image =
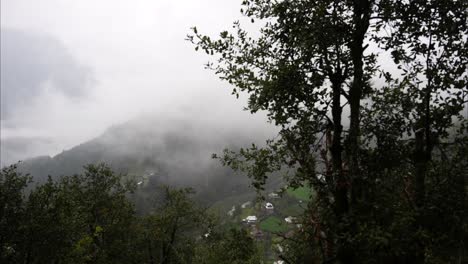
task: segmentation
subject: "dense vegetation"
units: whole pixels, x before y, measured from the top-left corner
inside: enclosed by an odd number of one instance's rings
[[[134,185],[123,181],[122,176],[113,173],[106,165],[88,165],[83,174],[63,177],[57,181],[50,179],[47,183],[37,186],[31,192],[25,192],[25,188],[31,181],[31,177],[17,172],[16,165],[3,168],[0,175],[0,263],[7,263],[227,263],[260,263],[260,256],[253,239],[242,229],[225,229],[218,225],[215,219],[190,199],[192,191],[188,189],[174,189],[162,186],[155,192],[153,205],[149,213],[144,215],[137,215],[131,201]]]
[[[283,187],[287,199],[279,201],[277,205],[298,198],[306,205],[300,210],[284,207],[279,211],[300,213],[296,227],[290,229],[277,214],[264,215],[258,229],[274,234],[270,240],[282,239],[278,257],[286,263],[465,263],[468,259],[466,245],[468,234],[468,120],[464,113],[468,99],[468,34],[467,1],[332,0],[277,0],[243,0],[241,12],[253,23],[258,23],[259,32],[250,35],[238,22],[234,22],[234,32],[223,31],[218,39],[203,35],[195,28],[187,40],[216,59],[206,65],[233,87],[233,95],[246,94],[249,98],[247,108],[253,113],[264,111],[279,130],[278,135],[262,144],[240,149],[226,149],[218,158],[224,164],[249,176],[260,197],[264,197],[273,177],[276,182],[274,188]],[[90,165],[80,174],[51,179],[37,186],[30,186],[32,178],[19,172],[14,165],[1,170],[0,182],[0,262],[12,263],[263,263],[265,254],[253,238],[260,232],[253,225],[253,233],[212,215],[191,199],[191,190],[159,186],[147,192],[145,198],[154,199],[141,210],[136,210],[134,203],[141,204],[133,192],[136,186],[104,165]],[[259,209],[253,205],[233,217],[243,218]],[[284,175],[284,182],[278,183],[278,175]],[[94,153],[85,154],[79,158],[87,159]],[[226,180],[225,190],[231,188]],[[175,138],[177,145],[185,145]]]
[[[310,185],[318,194],[305,213],[305,230],[291,241],[292,245],[281,258],[288,263],[459,263],[466,259],[467,217],[467,117],[463,116],[464,106],[468,100],[467,81],[468,46],[467,39],[467,1],[326,0],[322,1],[301,0],[291,1],[245,0],[241,12],[253,23],[257,23],[259,31],[251,34],[242,28],[240,22],[234,22],[234,32],[223,31],[217,39],[201,34],[196,27],[188,38],[196,48],[216,58],[206,66],[233,86],[233,95],[248,94],[248,108],[252,113],[266,111],[270,121],[282,129],[277,136],[267,142],[265,147],[254,145],[248,149],[227,150],[219,158],[224,164],[249,175],[260,192],[272,172],[281,171],[292,186]]]

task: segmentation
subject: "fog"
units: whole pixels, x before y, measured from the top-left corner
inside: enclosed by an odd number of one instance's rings
[[[194,25],[210,35],[216,35],[240,18],[240,0],[199,0],[130,1],[116,0],[84,1],[66,0],[7,0],[1,2],[1,150],[0,161],[2,165],[40,155],[54,155],[99,136],[109,127],[137,119],[149,127],[159,119],[170,120],[175,119],[194,124],[203,124],[206,129],[202,135],[208,139],[219,134],[219,130],[235,131],[240,127],[239,133],[248,138],[268,137],[274,129],[265,124],[265,117],[261,115],[254,116],[242,111],[245,104],[245,99],[236,100],[230,93],[229,85],[218,80],[214,73],[204,69],[203,65],[209,58],[203,54],[195,52],[193,46],[184,39]],[[163,130],[170,131],[167,124]]]

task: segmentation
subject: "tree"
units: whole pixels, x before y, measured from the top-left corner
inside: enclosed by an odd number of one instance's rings
[[[31,181],[31,177],[17,172],[17,165],[12,165],[7,167],[2,168],[0,172],[0,260],[3,262],[13,262],[17,261],[20,244],[19,238],[22,236],[20,223],[25,218],[25,211],[24,202],[25,196],[24,192],[26,187]]]
[[[84,174],[63,177],[58,181],[54,181],[49,177],[47,183],[31,188],[26,193],[25,189],[30,181],[31,177],[18,173],[16,166],[4,168],[1,175],[2,205],[3,210],[1,236],[2,259],[7,262],[24,263],[133,263],[135,255],[132,245],[136,237],[133,232],[134,220],[133,207],[127,198],[130,188],[122,183],[120,175],[115,174],[104,164],[86,166]]]
[[[24,263],[42,263],[49,262],[56,263],[61,261],[73,247],[73,239],[80,235],[80,230],[76,220],[72,218],[77,216],[73,212],[71,207],[73,203],[64,196],[59,183],[53,182],[50,177],[47,182],[33,189],[24,201],[25,211],[25,217],[19,221],[23,233],[21,237],[22,245],[19,249]]]
[[[206,235],[196,248],[196,251],[194,259],[194,263],[205,264],[234,264],[261,263],[261,258],[256,244],[252,237],[248,234],[246,230],[228,229],[230,230],[221,230],[213,231]]]
[[[83,174],[63,178],[61,182],[64,194],[72,203],[68,209],[72,217],[70,221],[78,221],[77,225],[80,231],[80,237],[76,238],[73,250],[70,255],[75,263],[106,263],[110,262],[117,263],[126,263],[131,262],[132,256],[131,246],[132,240],[132,235],[131,230],[134,219],[134,211],[133,206],[126,197],[133,189],[132,185],[124,183],[121,175],[116,174],[108,167],[104,164],[86,166]]]
[[[196,243],[205,245],[203,236],[215,229],[213,218],[191,199],[192,189],[176,189],[165,186],[159,187],[155,193],[154,204],[149,214],[141,216],[136,215],[129,196],[133,190],[133,184],[125,182],[121,175],[115,173],[104,164],[86,166],[83,175],[63,176],[54,182],[51,177],[43,184],[33,187],[28,186],[32,177],[18,173],[15,165],[2,169],[0,176],[0,193],[2,213],[0,235],[1,261],[8,263],[183,263],[193,263],[199,248]],[[253,241],[246,234],[235,232],[227,238],[231,246],[237,246],[235,259],[250,258],[254,248],[242,247],[244,239],[249,247]],[[216,256],[209,252],[212,258],[224,258],[223,252],[219,250],[214,253],[222,255]]]
[[[413,263],[423,263],[425,259],[430,261],[429,255],[439,258],[444,255],[457,256],[456,249],[463,245],[463,239],[453,234],[466,234],[466,227],[456,219],[466,219],[466,207],[454,201],[466,201],[466,193],[463,189],[466,185],[464,173],[459,166],[466,166],[466,158],[460,158],[460,153],[466,153],[466,117],[462,113],[467,99],[466,86],[467,48],[466,37],[468,30],[466,24],[467,19],[466,4],[462,1],[422,1],[400,2],[382,1],[381,6],[385,10],[375,28],[385,28],[386,34],[376,38],[377,44],[390,53],[395,64],[399,69],[398,73],[383,72],[387,83],[380,91],[376,90],[372,97],[373,107],[367,109],[369,115],[363,123],[372,138],[381,144],[382,150],[399,149],[399,163],[386,168],[406,167],[408,193],[407,198],[414,214],[413,233],[421,235],[415,239],[420,248],[415,248],[416,255],[409,261]],[[457,231],[437,223],[443,209],[449,209],[443,215],[454,214],[452,225]],[[432,232],[436,230],[442,231],[444,237],[450,238],[437,245],[430,240],[441,235]],[[385,124],[384,130],[377,128],[375,124]],[[443,261],[456,261],[446,257]],[[451,164],[451,170],[446,164]]]
[[[251,112],[266,111],[270,120],[282,129],[274,140],[269,140],[265,147],[252,146],[237,152],[226,150],[220,160],[225,164],[244,171],[253,178],[254,184],[261,191],[270,173],[288,168],[290,185],[311,184],[318,193],[314,215],[318,215],[318,221],[309,221],[324,234],[313,238],[325,241],[322,259],[326,262],[359,263],[376,261],[421,262],[429,258],[426,246],[416,247],[412,251],[403,249],[409,244],[421,244],[421,236],[397,240],[398,232],[427,231],[422,223],[428,171],[428,164],[433,162],[434,144],[447,137],[447,130],[453,127],[453,117],[459,116],[467,97],[466,90],[466,3],[462,1],[336,1],[278,1],[248,0],[243,2],[242,13],[253,21],[262,20],[259,38],[251,38],[238,22],[234,23],[235,33],[222,32],[216,41],[201,34],[194,28],[194,35],[187,37],[196,47],[216,56],[216,62],[207,63],[207,67],[234,86],[233,93],[245,92],[249,95],[248,108]],[[394,66],[403,72],[402,78],[396,77],[378,63],[386,51],[392,55]],[[349,109],[349,124],[346,128],[341,116]],[[413,183],[414,191],[406,188],[409,182]],[[417,201],[417,211],[412,208],[412,201]],[[368,50],[371,45],[382,49]],[[384,195],[380,191],[397,192]],[[385,224],[393,224],[392,228],[386,229]],[[426,84],[425,88],[418,86],[422,81]],[[461,208],[452,202],[451,208]],[[388,151],[391,160],[385,160]],[[406,229],[408,223],[415,228]],[[409,175],[407,181],[401,175]],[[376,85],[377,81],[385,85]]]
[[[156,203],[151,213],[150,213],[142,219],[142,224],[144,228],[144,243],[147,250],[148,263],[160,263],[164,264],[175,263],[190,263],[193,256],[196,243],[196,238],[200,237],[208,231],[211,223],[209,218],[204,209],[197,205],[190,199],[190,195],[194,193],[192,189],[174,189],[167,186],[160,187],[159,195],[156,196]]]

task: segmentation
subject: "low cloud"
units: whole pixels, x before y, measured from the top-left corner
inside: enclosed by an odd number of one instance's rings
[[[210,0],[132,1],[104,0],[100,1],[48,0],[36,1],[24,0],[2,1],[1,18],[2,63],[0,142],[0,163],[4,164],[41,155],[53,156],[99,136],[110,126],[127,122],[146,115],[154,117],[142,122],[164,132],[177,124],[170,122],[160,124],[159,120],[179,120],[195,126],[203,123],[206,127],[202,134],[210,144],[217,136],[221,142],[228,131],[237,134],[243,129],[250,129],[246,136],[254,138],[257,133],[269,135],[272,129],[265,126],[265,115],[254,115],[241,111],[248,99],[242,97],[237,101],[231,94],[231,86],[219,80],[212,71],[205,70],[203,66],[210,57],[205,54],[195,52],[193,45],[184,40],[192,27],[197,25],[205,34],[214,35],[230,27],[232,21],[239,19],[239,0],[219,1]],[[223,143],[207,150],[207,159],[211,152],[219,152]]]
[[[30,106],[36,103],[46,104],[48,102],[37,102],[37,98],[44,95],[51,94],[59,94],[66,98],[74,100],[83,97],[94,83],[94,78],[91,70],[77,62],[62,43],[50,35],[29,32],[13,29],[9,29],[1,28],[1,120],[14,127],[15,122],[14,118],[21,118],[18,114],[21,110]]]

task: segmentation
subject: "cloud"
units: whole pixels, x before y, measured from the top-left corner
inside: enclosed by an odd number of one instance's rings
[[[23,160],[38,155],[55,155],[100,135],[110,126],[124,123],[144,115],[157,116],[156,120],[178,118],[196,123],[212,123],[216,133],[211,133],[205,137],[217,136],[221,132],[246,128],[264,130],[264,116],[254,115],[242,111],[248,98],[237,100],[231,94],[230,85],[221,81],[210,71],[205,70],[203,66],[209,58],[206,54],[195,52],[193,45],[184,40],[192,27],[196,26],[205,33],[214,36],[231,27],[232,22],[239,19],[239,0],[218,1],[214,0],[166,0],[162,1],[140,0],[131,1],[121,0],[44,0],[38,1],[24,0],[2,1],[1,15],[2,35],[2,109],[0,127],[0,162]],[[147,124],[157,126],[157,122],[153,119]]]
[[[50,139],[46,138],[36,137],[13,137],[5,139],[1,139],[0,157],[0,167],[6,166],[8,165],[25,159],[25,152],[31,157],[44,155],[42,150],[47,148],[56,147],[54,141]]]
[[[94,78],[91,70],[77,62],[62,43],[50,35],[29,32],[13,29],[1,28],[1,120],[14,124],[13,118],[19,110],[34,104],[39,96],[50,94],[60,94],[69,99],[75,99],[82,98],[94,83]]]

